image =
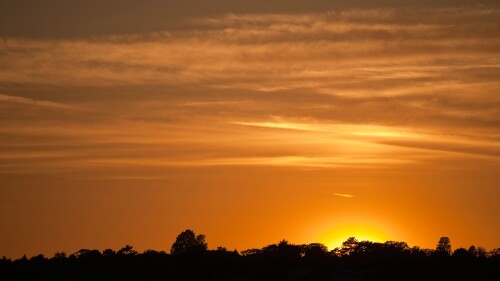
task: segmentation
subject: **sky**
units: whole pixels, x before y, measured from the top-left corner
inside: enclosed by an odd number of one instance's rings
[[[372,241],[406,241],[409,245],[434,249],[440,237],[449,236],[453,248],[479,246],[489,249],[500,247],[500,14],[498,1],[262,1],[117,1],[1,0],[0,5],[0,256],[17,257],[42,253],[49,257],[59,250],[70,254],[81,249],[118,249],[129,243],[140,251],[151,249],[169,251],[177,235],[187,228],[206,235],[209,248],[220,246],[241,250],[259,248],[285,239],[293,243],[321,242],[333,250],[350,236]]]

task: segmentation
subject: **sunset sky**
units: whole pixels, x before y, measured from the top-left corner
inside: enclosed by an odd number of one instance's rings
[[[52,0],[0,0],[0,256],[17,257],[42,253],[50,257],[57,251],[74,252],[80,249],[118,249],[129,243],[140,251],[151,249],[169,251],[178,233],[189,228],[206,235],[209,248],[220,246],[241,250],[257,248],[286,239],[292,243],[320,242],[332,249],[350,236],[376,241],[394,240],[433,249],[441,236],[449,236],[453,248],[475,245],[491,249],[500,245],[500,1],[435,1],[218,0],[212,1]]]

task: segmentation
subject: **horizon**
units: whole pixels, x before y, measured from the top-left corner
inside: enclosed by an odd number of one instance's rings
[[[259,249],[263,249],[269,246],[276,245],[284,242],[289,245],[310,245],[318,243],[326,247],[327,252],[334,252],[341,249],[344,243],[348,242],[349,239],[353,238],[360,243],[367,242],[375,244],[386,244],[390,242],[398,242],[405,243],[408,247],[408,249],[414,249],[435,251],[438,246],[440,239],[444,237],[449,239],[449,237],[443,236],[436,242],[436,247],[432,248],[428,248],[417,245],[410,245],[403,241],[388,240],[386,241],[375,241],[367,239],[361,239],[351,236],[344,240],[338,245],[331,247],[322,243],[317,242],[295,243],[284,238],[274,243],[268,243],[262,246],[246,248],[245,249],[229,248],[223,245],[211,246],[209,241],[204,240],[207,251],[216,251],[220,249],[231,252],[232,251],[237,251],[241,256],[241,253],[247,250]],[[101,254],[106,250],[113,250],[114,252],[118,252],[118,250],[126,247],[130,247],[139,254],[142,254],[151,251],[163,252],[167,254],[172,254],[171,250],[174,246],[176,238],[168,249],[139,249],[130,244],[122,245],[121,247],[115,248],[106,247],[101,249],[83,248],[71,252],[57,251],[50,255],[42,253],[35,254],[31,256],[24,254],[18,257],[11,257],[3,255],[2,258],[5,258],[13,260],[18,260],[26,257],[28,259],[42,255],[46,258],[51,258],[59,254],[64,253],[67,257],[82,250],[98,250]],[[455,248],[450,238],[451,254],[456,250],[461,249],[467,250],[471,247],[480,248],[484,249],[487,253],[498,248],[487,249],[483,247],[475,245],[470,245],[470,247],[456,247]],[[190,229],[186,229],[185,231],[193,231],[192,233],[204,235],[203,233],[199,233]]]
[[[434,250],[439,237],[449,236],[453,248],[483,247],[489,250],[500,247],[500,79],[500,6],[498,1],[416,1],[403,0],[309,1],[219,0],[207,2],[188,0],[180,4],[173,1],[74,0],[14,1],[0,1],[0,256],[17,257],[92,249],[118,248],[130,244],[140,250],[169,249],[179,232],[189,227],[206,235],[209,246],[240,250],[264,246],[282,239],[299,244],[319,242],[331,249],[349,237],[377,242],[398,241]]]

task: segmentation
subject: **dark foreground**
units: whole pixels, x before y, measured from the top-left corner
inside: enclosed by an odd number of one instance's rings
[[[285,241],[258,249],[250,249],[240,253],[220,247],[216,250],[208,250],[203,236],[186,231],[182,233],[172,247],[171,254],[149,250],[139,254],[131,246],[127,246],[116,252],[110,249],[101,252],[97,250],[81,250],[67,257],[64,253],[57,253],[51,259],[40,255],[29,259],[25,257],[13,261],[4,257],[0,262],[0,280],[221,280],[386,280],[500,280],[500,251],[496,248],[489,253],[480,248],[471,247],[467,250],[462,248],[451,251],[448,238],[443,237],[435,250],[421,249],[417,247],[410,248],[403,242],[374,243],[367,241],[360,242],[350,237],[342,246],[329,252],[323,244],[293,245]]]

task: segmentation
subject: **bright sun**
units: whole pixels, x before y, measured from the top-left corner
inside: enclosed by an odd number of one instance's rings
[[[366,240],[374,242],[384,242],[390,240],[389,235],[380,229],[371,225],[350,223],[351,224],[345,224],[339,225],[328,230],[322,234],[319,238],[320,243],[323,243],[330,250],[341,246],[343,242],[347,240],[350,237],[355,237],[358,241],[362,241]]]

